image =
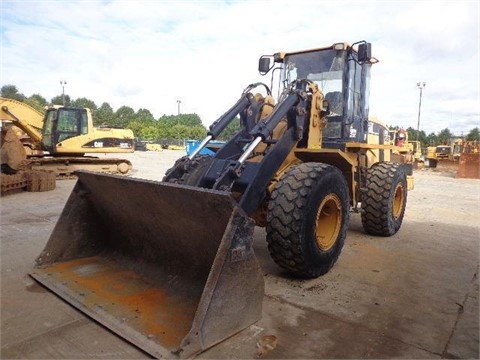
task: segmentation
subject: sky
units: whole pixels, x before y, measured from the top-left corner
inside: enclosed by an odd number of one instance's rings
[[[480,0],[433,1],[423,0],[410,1],[236,0],[135,1],[131,0],[96,1],[62,1],[0,0],[0,86],[13,85],[24,95],[40,94],[48,100],[62,94],[61,80],[65,82],[65,93],[73,99],[85,97],[94,101],[98,107],[105,101],[115,110],[122,106],[130,106],[136,111],[142,108],[150,110],[155,118],[180,113],[197,113],[207,127],[235,103],[247,85],[259,81],[270,84],[270,78],[260,76],[257,69],[259,56],[326,46],[339,42],[353,43],[362,40],[372,42],[372,55],[381,61],[372,67],[370,99],[370,112],[389,125],[417,129],[420,93],[417,83],[425,83],[420,110],[420,129],[429,134],[447,128],[456,135],[465,135],[475,127],[480,127]]]

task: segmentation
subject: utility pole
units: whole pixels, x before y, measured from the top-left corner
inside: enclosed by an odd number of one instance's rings
[[[423,90],[426,85],[426,83],[424,82],[419,82],[418,81],[417,86],[420,91],[419,100],[418,115],[417,132],[416,137],[416,141],[419,141],[419,136],[420,120],[421,110],[422,94]]]
[[[178,111],[177,115],[180,115],[180,108],[181,100],[177,100],[177,106],[178,110],[177,113]]]
[[[177,102],[177,116],[178,114],[177,121],[177,125],[180,125],[180,121],[179,117],[180,113],[180,108],[181,100],[180,99],[176,100]],[[178,133],[177,135],[178,139],[178,143],[176,144],[179,144],[180,138],[180,130],[178,126]]]
[[[64,80],[61,80],[60,83],[62,86],[62,98],[63,106],[65,106],[65,90],[64,92],[65,85],[68,83]]]

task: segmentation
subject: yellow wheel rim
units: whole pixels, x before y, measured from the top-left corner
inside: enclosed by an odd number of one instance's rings
[[[342,209],[341,202],[338,196],[334,194],[328,194],[323,200],[318,209],[316,220],[316,242],[319,249],[323,251],[327,251],[333,247],[336,242],[340,231],[342,219]]]
[[[403,207],[404,199],[404,191],[403,187],[401,183],[400,183],[396,185],[393,203],[393,215],[394,219],[398,219],[401,215]]]

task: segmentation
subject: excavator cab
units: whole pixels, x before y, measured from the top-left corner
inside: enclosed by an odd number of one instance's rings
[[[44,125],[42,131],[43,135],[42,142],[43,149],[55,154],[57,146],[61,146],[62,141],[81,135],[84,135],[88,133],[88,121],[86,108],[66,108],[62,107],[60,108],[51,108],[46,110]]]

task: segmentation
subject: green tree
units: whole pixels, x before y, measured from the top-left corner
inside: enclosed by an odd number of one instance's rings
[[[158,138],[168,138],[169,136],[169,132],[170,126],[166,123],[163,121],[157,121],[155,124],[155,126],[158,132]]]
[[[438,144],[443,144],[445,145],[450,144],[450,141],[453,136],[453,135],[449,129],[447,128],[444,129],[439,132],[438,137]]]
[[[127,125],[127,128],[132,130],[134,134],[134,136],[138,138],[139,137],[143,139],[141,136],[142,130],[147,127],[147,125],[140,121],[136,120],[131,122]]]
[[[116,126],[123,127],[127,127],[127,126],[130,122],[135,120],[135,112],[131,107],[127,106],[122,106],[115,112],[114,125]]]
[[[189,131],[187,139],[200,140],[204,139],[206,136],[206,128],[202,125],[197,125],[195,126],[189,127]]]
[[[409,141],[413,141],[417,139],[417,131],[411,127],[408,127],[406,130],[408,139]]]
[[[156,124],[157,128],[159,131],[159,138],[164,139],[173,139],[177,140],[194,139],[200,139],[205,137],[206,130],[200,118],[197,114],[182,114],[178,115],[164,115],[159,118]]]
[[[176,116],[179,118],[180,122],[180,124],[187,126],[192,126],[190,127],[199,126],[203,126],[200,118],[197,114],[193,113],[194,114],[183,114]]]
[[[151,125],[147,126],[142,127],[138,134],[139,137],[143,139],[149,140],[153,140],[161,137],[159,134],[158,130],[155,126]]]
[[[52,98],[51,100],[51,104],[53,105],[57,105],[71,106],[71,99],[69,95],[65,94],[64,96],[62,95],[58,95]],[[65,105],[63,103],[63,98],[65,98]]]
[[[480,137],[479,128],[477,127],[475,127],[467,134],[466,139],[468,141],[480,141]]]
[[[438,136],[434,133],[433,132],[429,134],[426,139],[426,146],[434,146],[438,145],[439,141]]]
[[[159,122],[166,125],[170,127],[176,125],[180,124],[180,120],[179,116],[175,115],[164,115],[158,119]]]
[[[112,126],[114,125],[114,121],[115,115],[113,110],[111,106],[106,102],[104,102],[95,112],[95,116],[93,116],[93,122],[95,126],[104,125],[108,126]]]
[[[202,126],[202,122],[200,118],[197,114],[181,114],[179,115],[164,115],[158,119],[159,122],[163,122],[168,125],[171,126],[179,125],[192,126]]]
[[[92,112],[93,115],[97,109],[97,106],[94,101],[84,97],[82,98],[78,98],[71,102],[71,106],[74,107],[85,108],[89,108]]]
[[[155,120],[152,114],[148,109],[142,109],[144,108],[140,109],[139,109],[135,115],[135,120],[140,122],[147,123],[151,125]]]
[[[419,141],[421,142],[421,146],[423,147],[427,146],[428,142],[427,136],[425,132],[422,130],[421,129],[419,136]]]
[[[45,98],[38,94],[34,94],[24,100],[26,101],[24,102],[37,110],[42,113],[45,111],[45,106],[49,105],[48,104]]]
[[[1,97],[7,98],[15,100],[22,102],[26,99],[25,95],[19,92],[16,86],[8,84],[1,87],[0,91],[1,93]]]
[[[421,129],[418,133],[418,141],[420,141],[420,143],[421,147],[425,147],[428,146],[428,142],[426,133],[422,130]],[[411,141],[416,141],[417,139],[417,130],[412,128],[413,127],[408,127],[406,130],[408,136],[408,140]]]

